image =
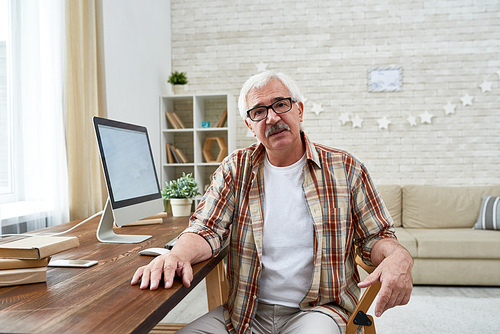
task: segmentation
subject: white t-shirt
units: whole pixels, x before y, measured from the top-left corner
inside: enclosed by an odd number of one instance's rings
[[[309,290],[312,278],[313,268],[313,222],[308,210],[302,186],[304,178],[303,168],[306,161],[306,156],[291,166],[279,167],[272,166],[266,155],[264,170],[264,187],[265,191],[262,257],[263,266],[259,286],[259,300],[266,303],[283,305],[296,308]]]

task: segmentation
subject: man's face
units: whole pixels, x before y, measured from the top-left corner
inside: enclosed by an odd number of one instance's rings
[[[277,114],[270,108],[266,119],[256,122],[248,118],[244,121],[257,138],[266,148],[269,154],[277,150],[298,148],[296,149],[302,149],[302,143],[300,137],[300,124],[303,119],[303,104],[299,101],[298,104],[292,103],[292,108],[289,112],[282,114]],[[255,88],[249,91],[246,98],[249,109],[260,106],[269,106],[274,102],[281,99],[291,97],[288,90],[279,80],[273,79],[266,86],[256,89]]]

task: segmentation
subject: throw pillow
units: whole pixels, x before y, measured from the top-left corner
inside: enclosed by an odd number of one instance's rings
[[[475,225],[473,229],[494,230],[500,230],[500,197],[495,197],[483,195],[482,199],[482,203],[479,216]]]

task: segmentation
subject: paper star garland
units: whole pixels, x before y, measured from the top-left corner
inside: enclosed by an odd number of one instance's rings
[[[353,126],[353,128],[357,128],[355,127],[361,128],[362,126],[362,122],[364,121],[363,119],[358,116],[360,115],[356,115],[352,120]]]
[[[262,72],[266,71],[266,69],[268,65],[269,64],[266,64],[262,62],[262,61],[257,64],[256,65],[258,72]]]
[[[348,113],[341,113],[341,116],[338,118],[342,124],[343,125],[347,124],[346,123],[351,121]]]
[[[425,111],[425,112],[419,115],[421,119],[421,120],[422,125],[424,123],[431,124],[431,119],[435,116],[431,114],[427,111]]]
[[[416,119],[416,117],[411,115],[409,115],[407,119],[407,120],[410,124],[410,126],[417,126]]]
[[[486,79],[480,86],[479,84],[480,89],[481,87],[482,93],[488,92],[491,92],[491,87],[492,89],[493,82],[487,82]]]
[[[381,119],[378,119],[377,121],[379,125],[379,129],[388,129],[388,125],[392,122],[385,116]]]
[[[462,100],[463,106],[472,105],[472,101],[474,98],[473,96],[469,96],[467,92],[461,99],[460,97],[461,102]]]
[[[452,102],[448,102],[446,106],[443,107],[444,110],[446,115],[455,113],[455,108],[456,106],[452,104],[450,103]]]
[[[313,103],[312,111],[317,115],[323,111],[323,109],[321,105],[322,104],[319,104]]]

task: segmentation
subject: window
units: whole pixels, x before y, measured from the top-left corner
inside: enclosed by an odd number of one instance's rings
[[[64,49],[64,0],[44,1],[24,1],[0,0],[0,228],[0,234],[30,231],[68,221],[68,184],[63,115]]]
[[[13,177],[12,137],[12,115],[9,107],[8,98],[9,91],[8,78],[8,49],[10,45],[8,45],[8,25],[9,21],[8,12],[8,0],[0,0],[0,195],[5,196],[13,194]]]

